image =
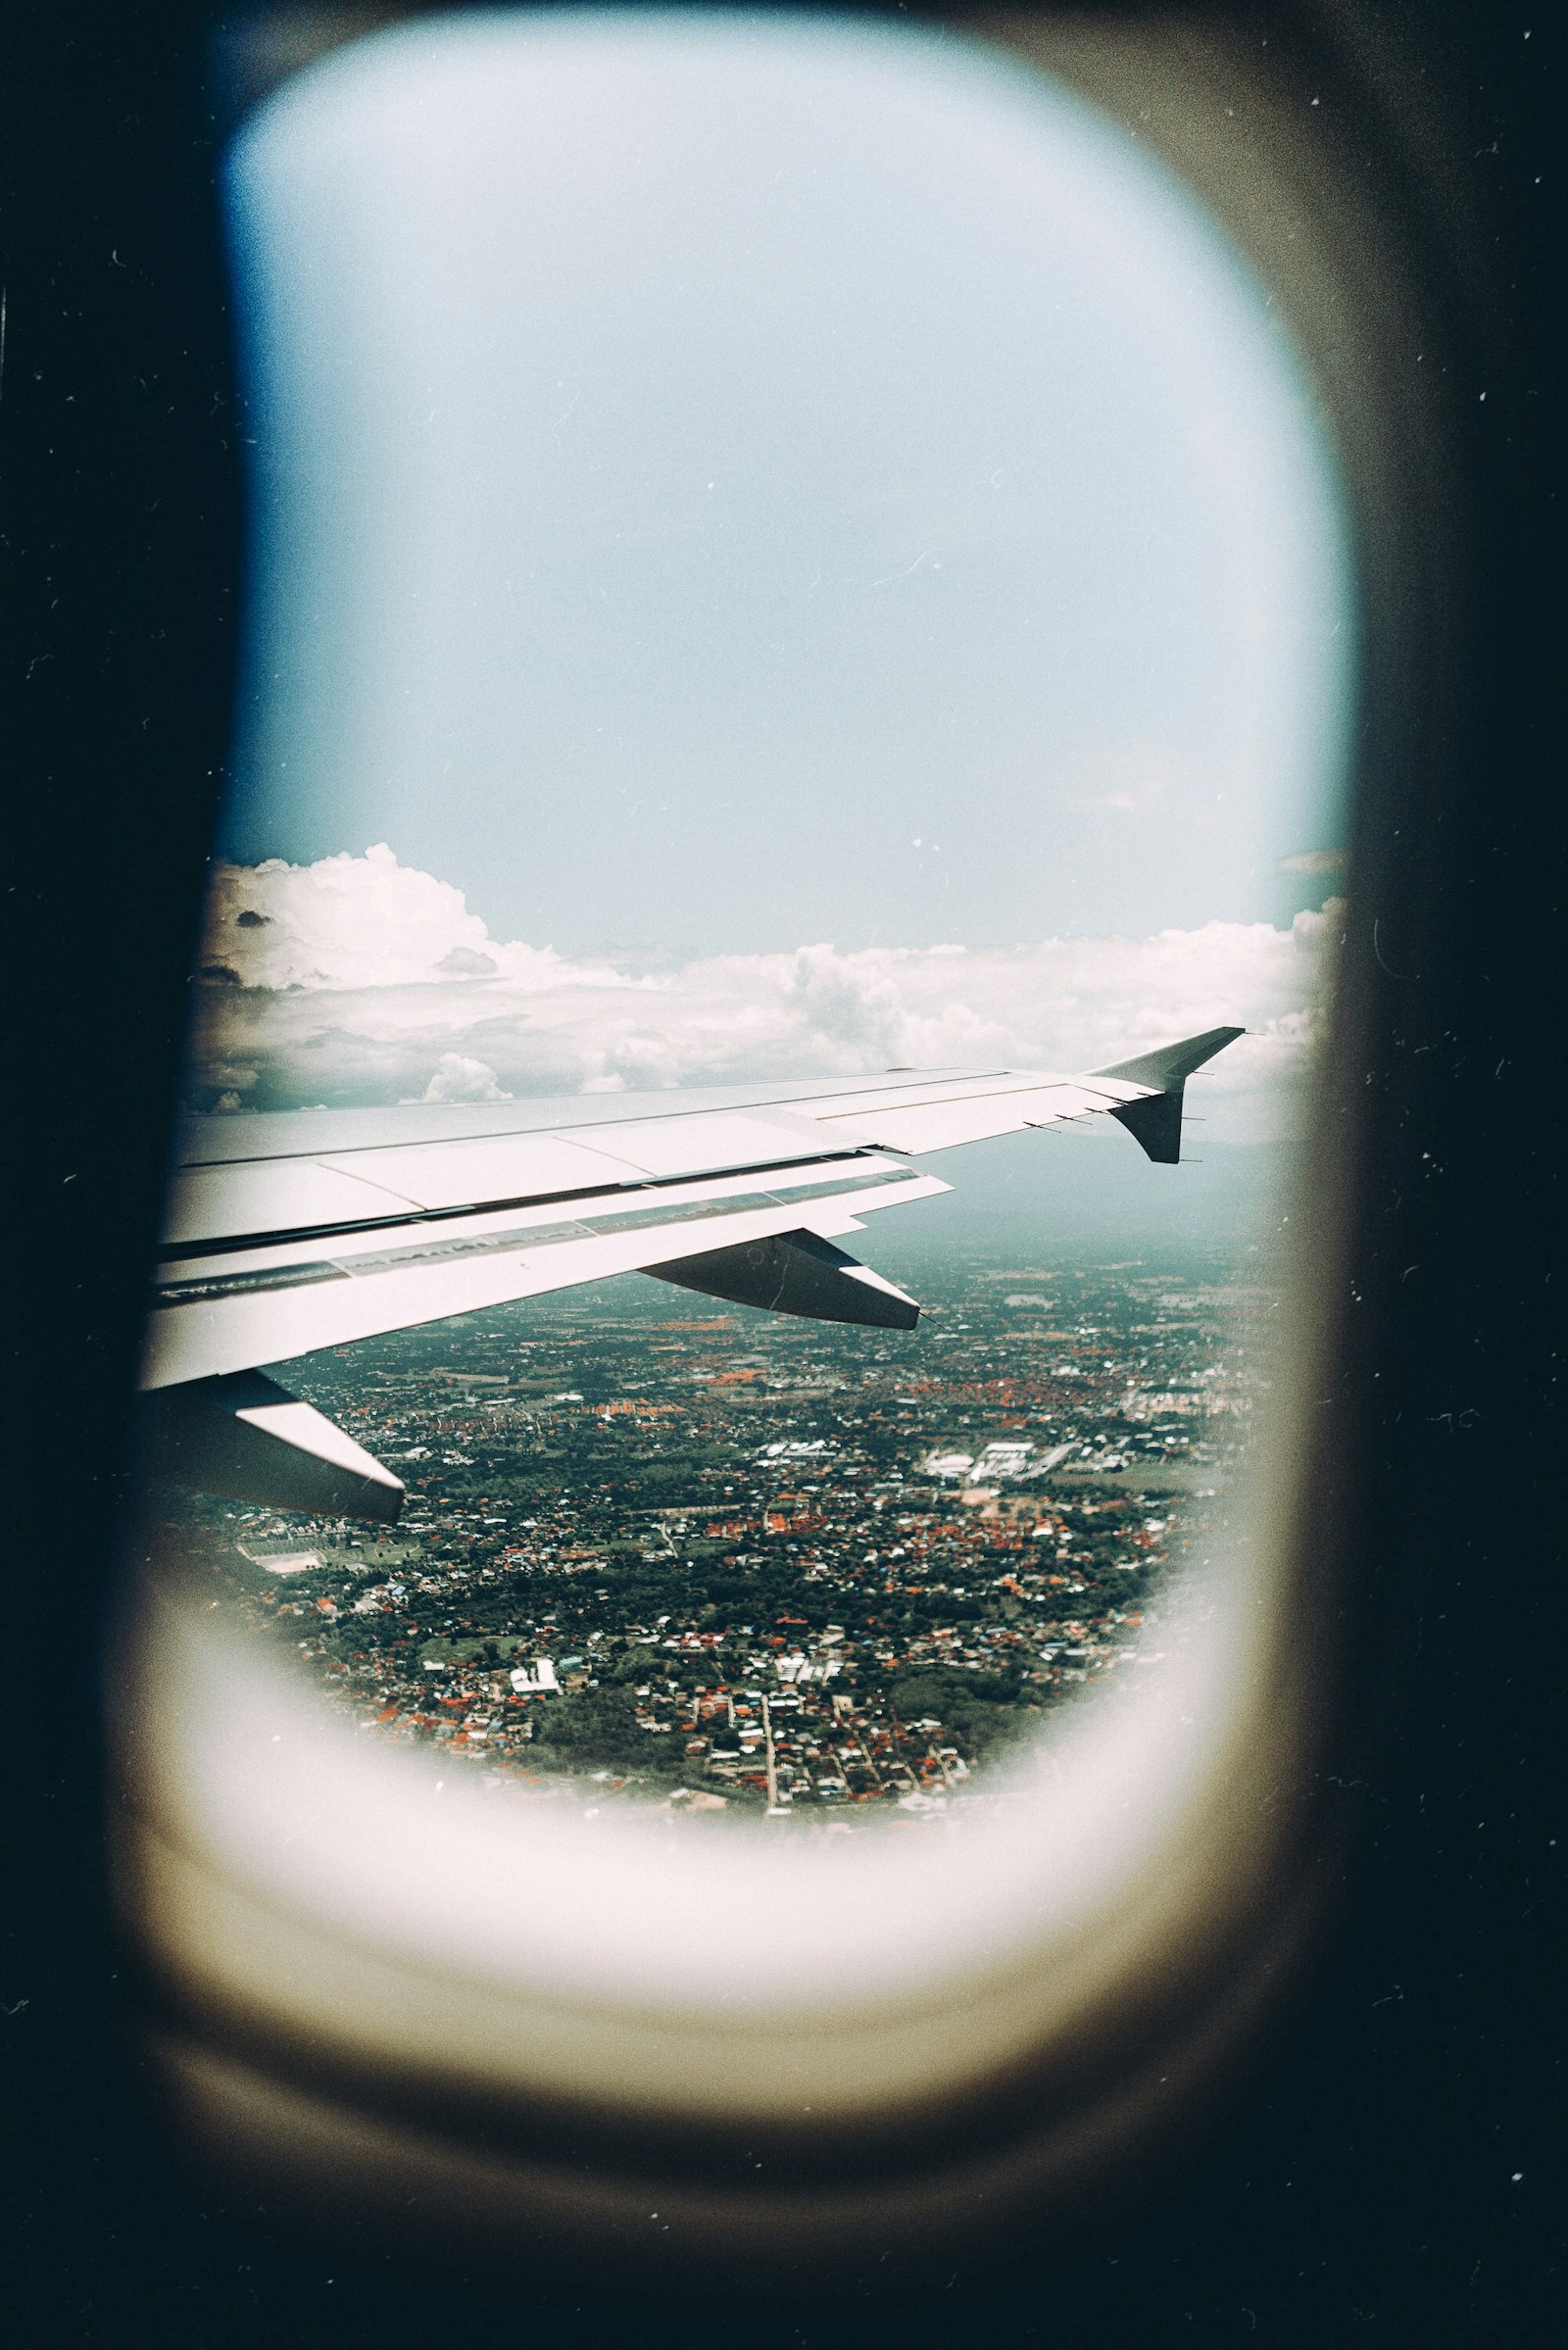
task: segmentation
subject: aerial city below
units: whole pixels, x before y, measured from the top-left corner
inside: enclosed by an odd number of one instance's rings
[[[316,1354],[287,1370],[288,1385],[399,1474],[408,1490],[399,1524],[380,1529],[153,1488],[149,1547],[183,1560],[234,1618],[269,1635],[306,1667],[323,1703],[371,1737],[426,1747],[488,1783],[594,1807],[630,1800],[839,1833],[879,1818],[930,1828],[1009,1794],[987,1765],[1012,1752],[1050,1770],[1052,1715],[1082,1687],[1158,1670],[1195,1604],[1174,1572],[1217,1537],[1261,1389],[1272,1296],[1216,1249],[1175,1261],[1036,1266],[973,1248],[921,1267],[926,1318],[916,1331],[852,1330],[690,1299],[647,1279],[626,1278]]]

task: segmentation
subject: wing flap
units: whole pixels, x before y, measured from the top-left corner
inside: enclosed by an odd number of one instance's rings
[[[420,1245],[333,1261],[286,1264],[194,1285],[190,1302],[169,1301],[151,1316],[141,1384],[147,1389],[209,1378],[564,1288],[802,1228],[830,1232],[854,1229],[858,1215],[948,1190],[938,1178],[898,1171],[806,1208],[798,1197],[742,1205],[721,1198],[677,1205],[627,1230],[596,1232],[586,1225],[489,1233],[470,1254],[452,1226]]]

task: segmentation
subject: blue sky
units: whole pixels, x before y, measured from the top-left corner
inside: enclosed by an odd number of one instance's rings
[[[1287,920],[1329,886],[1280,860],[1335,845],[1352,626],[1338,493],[1304,383],[1264,298],[1172,178],[1122,130],[976,44],[847,24],[560,15],[412,25],[354,45],[286,85],[241,132],[228,184],[254,463],[249,658],[222,849],[233,860],[309,862],[385,841],[402,862],[457,887],[493,936],[581,954],[658,945],[677,956],[957,943],[966,947]]]

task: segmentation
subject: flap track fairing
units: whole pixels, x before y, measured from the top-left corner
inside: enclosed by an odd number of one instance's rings
[[[256,1370],[156,1390],[142,1399],[144,1464],[148,1474],[194,1490],[287,1510],[390,1523],[398,1517],[406,1492],[402,1482],[329,1419]]]
[[[919,1304],[878,1275],[814,1233],[803,1230],[688,1256],[647,1270],[657,1279],[727,1300],[802,1317],[886,1328],[910,1329],[918,1322]]]

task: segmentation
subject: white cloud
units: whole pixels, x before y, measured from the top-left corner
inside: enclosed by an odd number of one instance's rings
[[[443,1054],[420,1099],[428,1102],[489,1102],[513,1099],[511,1095],[498,1085],[495,1070],[483,1061],[450,1052]]]
[[[384,843],[356,857],[344,853],[302,867],[271,858],[250,868],[220,862],[214,871],[205,946],[207,972],[248,988],[360,990],[434,981],[505,976],[531,990],[550,986],[557,976],[578,976],[550,950],[492,942],[481,918],[468,912],[460,890],[415,868],[403,866]]]
[[[201,1099],[240,1095],[251,1104],[496,1100],[550,1093],[607,1092],[919,1067],[1005,1065],[1074,1071],[1221,1023],[1244,1022],[1250,1033],[1216,1061],[1208,1094],[1234,1131],[1253,1130],[1302,1061],[1337,923],[1335,903],[1289,927],[1219,921],[1146,937],[1053,939],[1005,949],[874,948],[844,954],[828,945],[633,968],[493,939],[457,890],[376,849],[305,866],[221,867],[216,875],[194,1079]]]

